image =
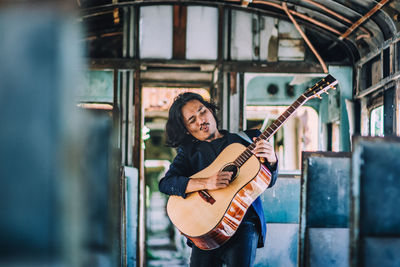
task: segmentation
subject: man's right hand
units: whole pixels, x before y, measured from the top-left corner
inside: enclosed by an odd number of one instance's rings
[[[207,178],[191,178],[188,183],[185,192],[188,193],[203,190],[213,190],[225,188],[229,185],[233,172],[221,171],[220,171]]]
[[[221,171],[218,172],[208,178],[207,179],[206,188],[204,188],[210,190],[221,189],[226,187],[229,185],[233,172]]]

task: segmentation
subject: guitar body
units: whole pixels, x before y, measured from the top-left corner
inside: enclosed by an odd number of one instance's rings
[[[236,177],[227,188],[207,191],[216,200],[212,204],[203,199],[198,192],[189,193],[185,199],[178,196],[170,196],[167,205],[167,212],[169,217],[175,226],[199,248],[205,250],[209,250],[217,248],[225,242],[235,233],[241,222],[247,210],[255,199],[267,188],[271,180],[271,172],[264,166],[263,166],[255,156],[251,156],[240,168]],[[247,147],[237,143],[234,143],[225,148],[214,161],[211,165],[189,178],[199,178],[208,177],[224,168],[228,164],[233,162]]]

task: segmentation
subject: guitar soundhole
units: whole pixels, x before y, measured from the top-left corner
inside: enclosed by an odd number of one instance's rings
[[[229,164],[223,167],[222,171],[226,171],[233,172],[230,182],[231,183],[236,179],[239,171],[239,169],[236,165],[232,164]]]

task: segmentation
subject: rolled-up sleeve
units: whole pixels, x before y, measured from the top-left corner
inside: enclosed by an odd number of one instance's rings
[[[185,193],[187,185],[189,181],[187,170],[188,170],[187,162],[183,149],[178,148],[177,155],[170,166],[165,176],[160,180],[159,185],[159,191],[168,195],[176,195],[180,196],[184,198],[186,197],[186,193]]]
[[[273,165],[275,166],[271,166],[267,160],[264,164],[271,172],[272,178],[271,176],[271,181],[268,187],[272,187],[275,183],[278,177],[278,161]]]

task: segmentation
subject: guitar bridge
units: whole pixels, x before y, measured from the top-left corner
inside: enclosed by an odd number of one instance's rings
[[[198,191],[198,193],[203,200],[211,204],[211,205],[215,203],[215,199],[209,194],[207,190],[200,190],[202,191]]]

